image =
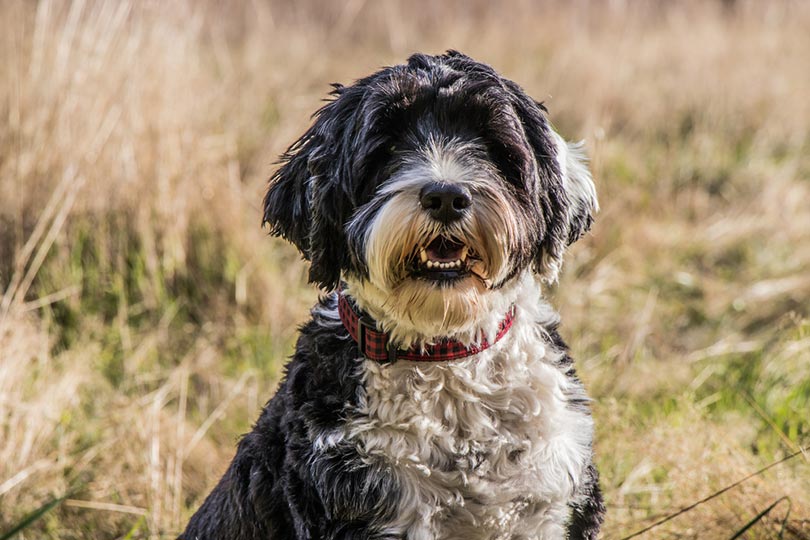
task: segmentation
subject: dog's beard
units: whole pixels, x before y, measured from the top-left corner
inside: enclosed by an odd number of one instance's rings
[[[369,278],[361,280],[348,279],[349,291],[363,308],[402,344],[448,336],[468,342],[480,340],[480,331],[495,327],[510,305],[510,289],[502,287],[507,279],[514,274],[510,254],[517,251],[517,243],[524,233],[522,221],[514,212],[505,195],[495,189],[488,187],[476,191],[473,211],[462,219],[447,225],[438,222],[419,209],[414,186],[393,194],[378,210],[365,233],[365,255]]]

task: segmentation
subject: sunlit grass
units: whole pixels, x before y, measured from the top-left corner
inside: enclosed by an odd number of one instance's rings
[[[415,52],[455,48],[490,63],[547,104],[553,123],[568,139],[586,139],[602,207],[592,234],[571,247],[560,284],[549,290],[592,396],[597,426],[597,454],[609,508],[605,538],[620,538],[810,443],[810,118],[809,9],[795,3],[696,2],[605,7],[521,2],[257,2],[231,3],[53,2],[0,2],[0,373],[0,536],[55,497],[71,496],[25,527],[24,538],[156,538],[175,534],[213,486],[277,381],[316,291],[305,283],[305,267],[294,250],[261,230],[260,200],[275,157],[305,129],[332,81],[348,82]],[[725,539],[782,496],[793,505],[784,538],[810,538],[810,464],[802,457],[781,465],[641,537]],[[786,510],[780,505],[750,529],[745,538],[774,538]]]

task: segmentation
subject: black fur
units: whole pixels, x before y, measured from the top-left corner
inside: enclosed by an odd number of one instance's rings
[[[584,480],[580,486],[575,503],[571,504],[572,513],[567,536],[568,540],[589,539],[596,539],[605,515],[606,510],[599,484],[599,475],[595,466],[591,463],[587,466],[584,476]],[[556,324],[552,327],[546,329],[551,343],[556,349],[565,352],[559,361],[559,366],[571,380],[576,381],[571,390],[566,396],[569,407],[590,414],[589,406],[590,400],[585,394],[574,368],[574,361],[568,353],[568,347],[558,332]]]
[[[317,112],[312,127],[288,149],[264,199],[264,222],[271,225],[271,232],[292,242],[310,262],[310,281],[328,290],[337,288],[342,276],[368,276],[361,232],[368,223],[355,221],[351,231],[346,226],[362,207],[371,218],[385,201],[375,195],[379,186],[431,132],[475,142],[472,149],[497,167],[510,202],[528,222],[526,238],[517,238],[512,271],[506,280],[531,264],[542,273],[544,255],[559,260],[566,245],[580,236],[590,224],[590,206],[571,208],[556,158],[556,149],[543,106],[491,68],[451,50],[441,56],[412,55],[406,65],[388,67],[347,87],[335,85],[333,99]],[[392,517],[400,489],[391,469],[362,460],[356,448],[348,443],[323,449],[314,444],[316,437],[345,423],[354,413],[363,380],[359,349],[338,320],[331,318],[336,303],[335,294],[325,297],[313,311],[312,319],[301,329],[296,348],[276,395],[268,402],[252,431],[240,441],[236,456],[217,486],[192,518],[181,538],[188,540],[223,540],[384,539],[379,527]],[[568,539],[595,540],[604,512],[596,468],[589,464],[572,509]],[[567,396],[571,407],[588,409],[585,394],[578,390]],[[577,379],[569,356],[565,353],[559,367],[572,380]],[[558,349],[567,350],[553,327],[548,338]]]
[[[271,224],[271,232],[293,242],[310,262],[310,281],[330,291],[338,285],[342,273],[365,277],[367,273],[360,236],[346,238],[346,225],[357,209],[371,202],[378,187],[396,168],[404,155],[424,142],[426,134],[435,133],[480,141],[490,160],[498,167],[509,188],[515,207],[521,209],[533,229],[514,255],[515,272],[532,260],[541,272],[544,253],[559,261],[566,246],[581,235],[590,225],[590,208],[582,208],[570,223],[566,218],[570,204],[562,180],[544,107],[525,94],[517,84],[499,76],[492,68],[453,50],[442,56],[412,55],[406,64],[386,68],[347,87],[336,84],[330,101],[316,113],[314,125],[282,155],[283,164],[274,176],[264,202],[264,222]]]
[[[276,394],[267,404],[252,431],[240,441],[236,456],[220,482],[191,520],[181,538],[188,540],[266,540],[376,538],[369,530],[371,516],[386,516],[387,494],[396,491],[396,483],[389,471],[363,464],[355,448],[347,446],[320,452],[311,445],[314,434],[336,427],[345,421],[357,399],[359,352],[340,322],[320,316],[314,310],[312,320],[302,328],[294,356],[287,366],[284,378]],[[323,307],[334,308],[333,297],[324,301]]]
[[[320,314],[335,309],[336,295],[331,295],[313,310],[313,317],[301,330],[295,353],[276,394],[267,404],[252,431],[240,441],[235,458],[221,480],[191,520],[180,538],[187,540],[291,540],[395,539],[379,532],[375,519],[391,517],[398,492],[397,482],[389,470],[364,464],[355,447],[346,446],[320,451],[311,444],[315,434],[334,428],[348,419],[356,402],[359,379],[359,350],[339,321]],[[605,512],[595,467],[589,465],[572,510],[567,540],[595,540]],[[576,377],[570,357],[565,354],[560,365],[572,379]],[[566,350],[565,342],[553,330],[550,335],[552,345]],[[584,396],[571,396],[570,401],[572,407],[588,407]]]

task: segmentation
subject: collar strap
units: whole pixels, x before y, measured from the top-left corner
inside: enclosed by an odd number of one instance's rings
[[[377,330],[376,322],[366,314],[358,312],[351,302],[342,292],[338,291],[339,300],[338,305],[339,316],[344,326],[353,339],[357,343],[362,354],[367,358],[383,364],[388,364],[400,360],[437,362],[455,360],[474,355],[487,349],[502,338],[512,326],[515,316],[515,305],[511,307],[500,324],[493,343],[489,343],[485,337],[477,344],[466,346],[457,340],[446,339],[420,347],[413,346],[407,350],[399,349],[390,342],[388,333]]]

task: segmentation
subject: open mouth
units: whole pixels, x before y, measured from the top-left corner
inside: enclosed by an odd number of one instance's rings
[[[412,274],[421,278],[438,281],[451,281],[465,277],[470,274],[473,262],[477,260],[473,251],[461,241],[450,237],[439,235],[426,245],[417,249]]]

